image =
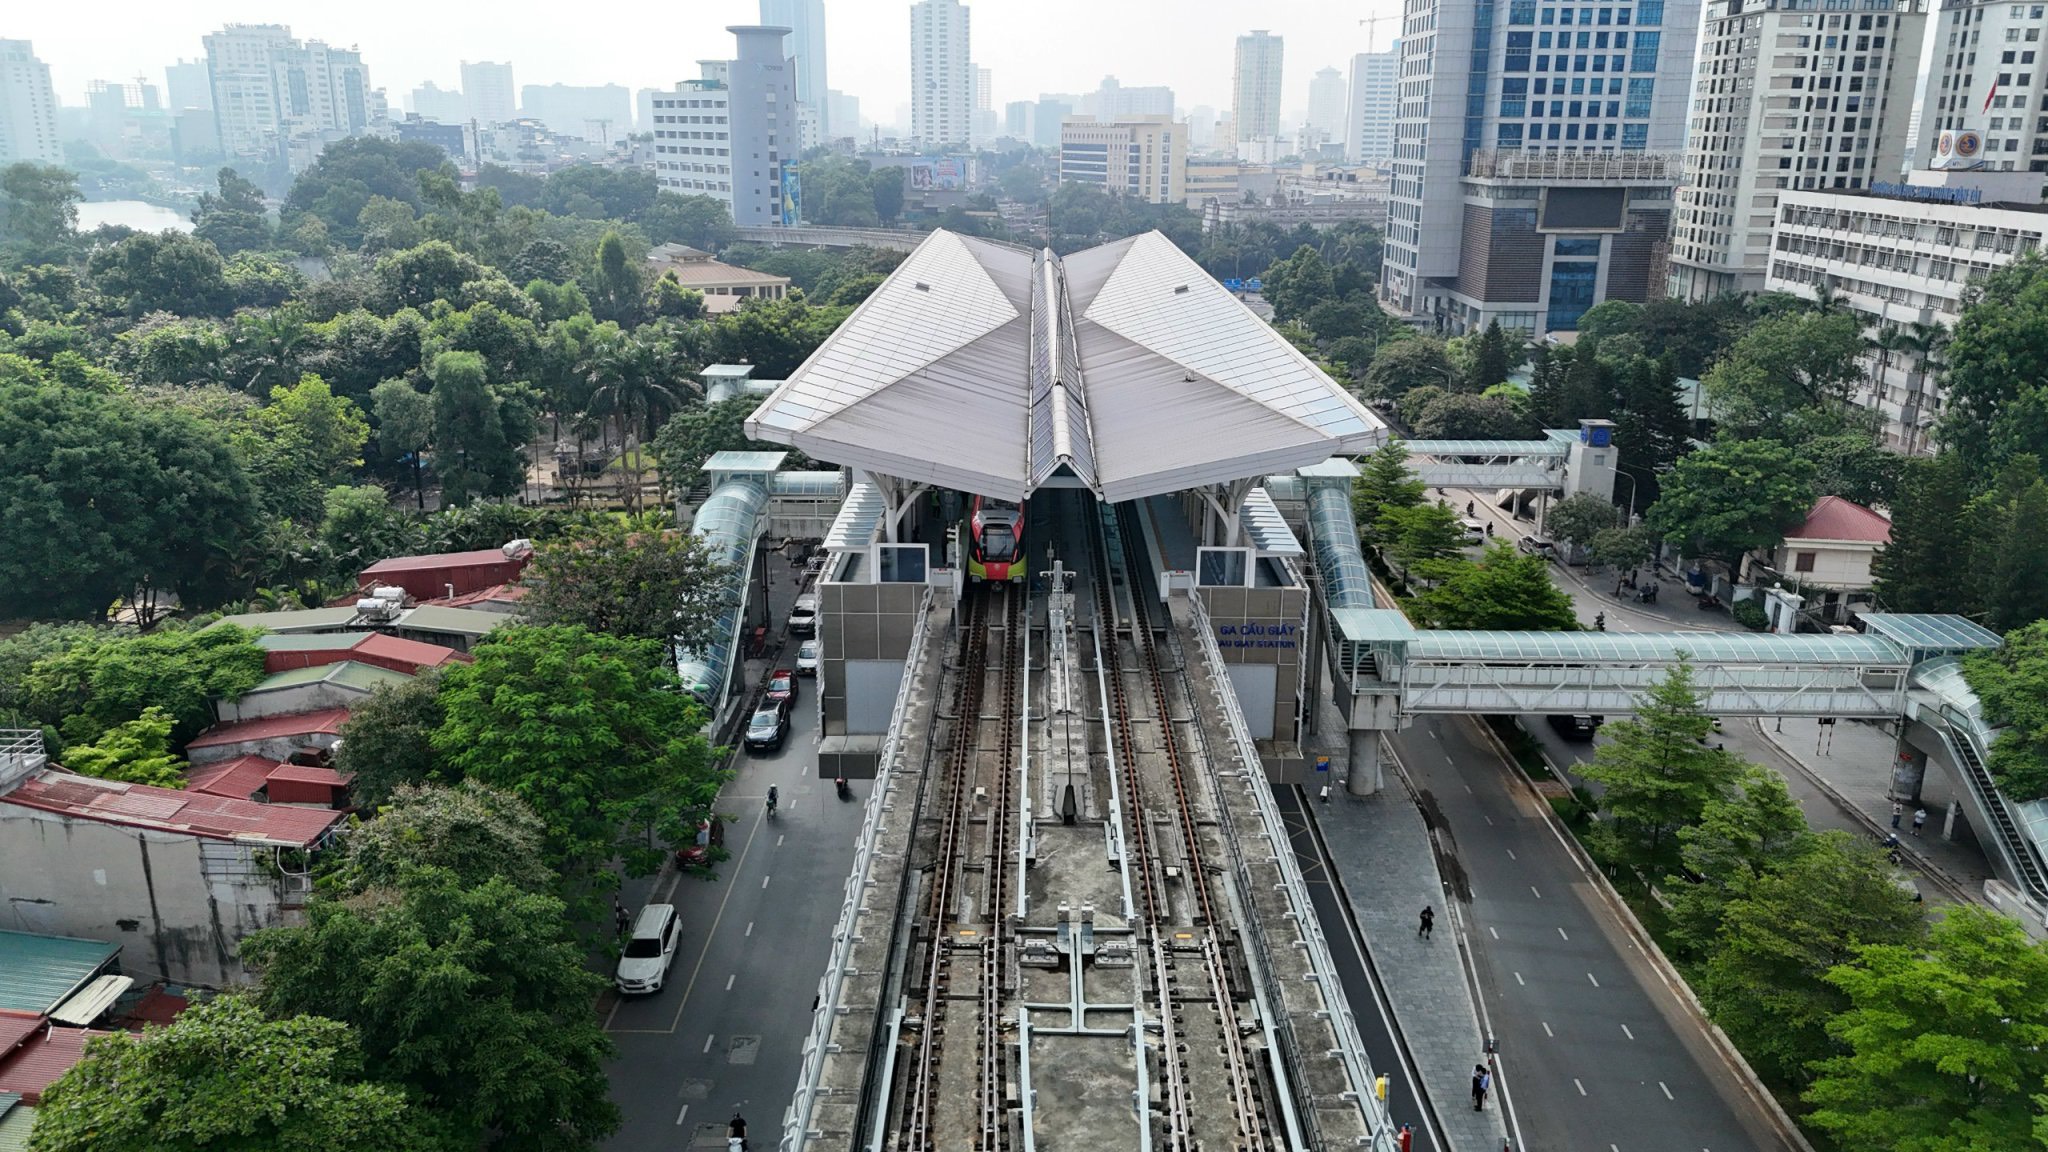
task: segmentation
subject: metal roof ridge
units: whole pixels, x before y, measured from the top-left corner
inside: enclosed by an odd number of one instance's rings
[[[1025,443],[1028,485],[1033,490],[1064,466],[1099,496],[1101,492],[1095,464],[1095,444],[1062,259],[1048,247],[1039,253],[1032,286],[1030,338],[1032,346],[1028,371],[1030,392]],[[1045,459],[1038,459],[1038,424],[1043,419],[1049,426],[1050,450]]]

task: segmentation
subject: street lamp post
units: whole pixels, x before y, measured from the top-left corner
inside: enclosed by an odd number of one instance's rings
[[[1635,522],[1636,478],[1631,474],[1618,470],[1618,475],[1630,482],[1630,492],[1628,506],[1628,518],[1625,526],[1633,526]]]

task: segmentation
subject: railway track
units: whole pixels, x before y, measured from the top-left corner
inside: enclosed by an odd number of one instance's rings
[[[1129,581],[1133,572],[1121,544],[1136,537],[1126,509],[1105,516],[1095,549],[1097,627],[1112,630],[1102,646],[1110,691],[1107,720],[1115,728],[1116,746],[1126,751],[1121,766],[1125,801],[1127,850],[1139,865],[1142,919],[1148,938],[1154,988],[1160,1004],[1166,1146],[1176,1152],[1195,1152],[1198,1146],[1186,1019],[1191,1006],[1198,1005],[1214,1014],[1218,1048],[1227,1073],[1230,1108],[1236,1131],[1230,1146],[1242,1152],[1275,1148],[1254,1061],[1246,1047],[1237,1009],[1239,991],[1216,931],[1222,923],[1202,850],[1182,745],[1175,731],[1165,674],[1151,628],[1145,594]],[[1134,724],[1149,719],[1157,724],[1158,742],[1153,759],[1162,760],[1170,799],[1149,790],[1134,736]],[[1118,619],[1113,566],[1130,590],[1131,632],[1139,667],[1126,669],[1116,628]],[[1179,845],[1157,843],[1146,812],[1161,800],[1167,800],[1179,831]],[[1169,852],[1177,849],[1190,906],[1183,925],[1172,904]],[[1141,678],[1142,704],[1132,701],[1126,672]],[[1194,961],[1184,975],[1182,960]],[[1137,713],[1149,704],[1149,718]]]
[[[930,937],[924,969],[920,1033],[897,1149],[912,1152],[960,1147],[939,1130],[944,1035],[949,1005],[970,999],[976,1002],[975,1151],[999,1152],[1010,1147],[1003,1000],[1011,976],[1008,965],[1010,927],[1004,914],[1011,874],[1003,860],[1014,849],[1017,743],[1026,594],[1021,590],[970,590],[960,671],[955,691],[952,742],[945,768],[939,836],[925,912]],[[989,677],[990,601],[1003,600],[1001,664],[997,667],[997,739],[985,755],[981,738]],[[984,794],[990,801],[981,871],[985,885],[976,913],[963,915],[976,798]],[[974,995],[954,997],[954,977],[973,974]]]

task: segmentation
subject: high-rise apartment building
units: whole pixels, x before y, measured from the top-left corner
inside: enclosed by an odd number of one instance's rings
[[[912,137],[927,149],[965,145],[972,139],[975,104],[976,74],[971,58],[970,10],[956,0],[922,0],[911,7],[910,17]]]
[[[167,107],[173,113],[191,108],[212,110],[212,91],[206,62],[202,60],[180,60],[165,67]]]
[[[829,138],[847,138],[859,136],[861,129],[861,114],[859,97],[835,90],[827,90],[826,99],[829,111],[825,127]]]
[[[470,108],[463,92],[443,89],[430,80],[414,88],[410,95],[410,111],[421,119],[447,125],[459,125],[470,119]]]
[[[64,160],[57,131],[57,105],[47,65],[35,56],[31,42],[22,40],[0,40],[0,164],[23,162],[58,164]]]
[[[1059,182],[1089,184],[1119,195],[1126,195],[1157,204],[1178,203],[1185,197],[1185,164],[1187,149],[1185,127],[1164,116],[1133,117],[1110,121],[1087,116],[1067,117],[1061,124]]]
[[[357,51],[333,47],[320,40],[297,41],[285,25],[230,25],[204,38],[220,147],[229,156],[281,155],[294,139],[329,139],[361,132],[381,117],[381,95],[371,88],[368,71]]]
[[[2048,74],[2042,67],[2048,60],[2048,4],[1983,0],[1943,0],[1935,25],[1934,57],[1916,155],[1923,166],[1935,158],[1942,131],[1977,131],[1977,153],[1961,163],[1988,170],[2048,172]]]
[[[520,90],[520,117],[540,120],[553,134],[605,144],[625,138],[632,123],[632,96],[628,89],[620,85],[576,86],[558,84],[524,85]]]
[[[1604,299],[1642,300],[1659,291],[1690,90],[1698,0],[1638,0],[1634,3],[1518,0],[1408,0],[1398,49],[1397,110],[1381,295],[1383,303],[1412,322],[1453,333],[1481,329],[1492,322],[1533,335],[1576,328],[1579,315]]]
[[[974,69],[975,85],[975,99],[972,126],[972,142],[978,145],[994,139],[997,134],[998,125],[994,111],[992,69],[978,66]]]
[[[1173,116],[1175,112],[1174,91],[1167,86],[1124,86],[1113,76],[1106,76],[1096,91],[1082,96],[1079,105],[1080,113],[1105,120],[1137,116]]]
[[[1032,121],[1031,143],[1036,147],[1050,151],[1059,148],[1062,140],[1062,125],[1066,119],[1074,115],[1076,110],[1075,102],[1066,97],[1046,94],[1042,94],[1035,105]]]
[[[824,0],[759,0],[760,25],[785,27],[791,30],[784,44],[784,55],[795,62],[796,100],[814,110],[820,136],[850,135],[857,131],[857,121],[842,128],[833,122],[829,91]]]
[[[1393,156],[1394,124],[1397,107],[1397,81],[1399,45],[1397,41],[1389,51],[1354,55],[1351,64],[1344,138],[1347,161],[1354,164],[1382,164]]]
[[[1237,38],[1233,84],[1233,117],[1236,142],[1278,139],[1282,88],[1283,39],[1260,29]]]
[[[516,95],[512,64],[506,63],[464,61],[461,65],[462,97],[466,104],[469,117],[484,125],[509,123],[517,118]]]
[[[778,26],[730,26],[737,43],[736,59],[699,61],[701,77],[678,84],[673,91],[648,94],[653,161],[658,187],[681,194],[709,196],[724,201],[738,225],[773,226],[796,220],[795,201],[785,202],[786,174],[797,163],[798,104],[795,98],[795,77],[790,58],[782,55],[788,29]]]
[[[1699,53],[1684,187],[1680,189],[1671,246],[1669,294],[1692,301],[1763,289],[1770,257],[1771,231],[1781,191],[1792,189],[1858,190],[1900,178],[1927,14],[1927,0],[1863,0],[1853,9],[1806,1],[1761,8],[1742,0],[1709,0]]]
[[[1346,124],[1346,85],[1343,73],[1333,67],[1326,67],[1316,72],[1310,81],[1307,120],[1308,127],[1317,130],[1329,141],[1343,138]]]

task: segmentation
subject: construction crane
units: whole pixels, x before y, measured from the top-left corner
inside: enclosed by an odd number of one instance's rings
[[[1361,19],[1357,23],[1368,28],[1368,52],[1373,51],[1376,40],[1376,27],[1379,23],[1399,19],[1397,16],[1385,15],[1380,15]]]

